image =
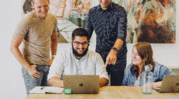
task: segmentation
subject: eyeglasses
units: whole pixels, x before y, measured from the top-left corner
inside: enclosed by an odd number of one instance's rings
[[[74,44],[75,46],[79,46],[81,44],[83,46],[87,46],[88,44],[88,42],[85,42],[81,43],[77,41],[75,41]]]

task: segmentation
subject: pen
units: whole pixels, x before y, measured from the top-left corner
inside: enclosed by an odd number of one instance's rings
[[[42,85],[41,90],[43,90],[45,86],[43,86]]]

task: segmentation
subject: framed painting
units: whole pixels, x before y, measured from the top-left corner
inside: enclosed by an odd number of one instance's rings
[[[176,0],[111,0],[114,2],[122,6],[123,6],[127,13],[127,17],[128,21],[127,26],[127,37],[126,41],[127,43],[131,43],[144,42],[144,41],[152,43],[175,43],[176,41]]]

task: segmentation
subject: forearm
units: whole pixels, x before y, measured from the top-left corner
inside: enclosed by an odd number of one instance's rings
[[[57,42],[52,42],[51,45],[51,53],[52,55],[56,55],[57,47]]]
[[[99,86],[102,87],[106,85],[107,83],[108,85],[108,80],[105,78],[103,77],[99,79]]]
[[[153,82],[153,88],[160,88],[161,87],[162,81],[158,81],[160,82]]]
[[[48,82],[51,86],[60,87],[64,87],[63,84],[63,80],[62,80],[59,78],[55,76],[55,77],[50,78],[48,81]]]
[[[121,50],[119,49],[121,48],[123,44],[123,40],[119,39],[117,39],[113,47],[117,48],[117,50]]]
[[[52,55],[56,55],[57,47],[57,38],[56,38],[52,40],[51,41],[51,53]]]
[[[27,71],[30,67],[29,63],[26,61],[19,49],[19,48],[11,46],[10,49],[10,50],[18,61]]]

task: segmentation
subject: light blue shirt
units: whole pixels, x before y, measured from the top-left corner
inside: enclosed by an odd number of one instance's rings
[[[100,78],[103,77],[107,79],[108,79],[108,75],[106,69],[104,65],[104,63],[101,57],[98,53],[91,51],[88,50],[87,54],[80,59],[77,59],[72,52],[72,49],[70,48],[61,53],[57,54],[57,55],[54,60],[50,68],[48,76],[48,80],[53,77],[56,76],[60,78],[61,79],[63,79],[63,75],[99,75]]]
[[[155,64],[153,74],[153,82],[155,82],[162,81],[165,74],[166,75],[176,75],[176,74],[170,71],[167,67],[156,62],[153,64]],[[130,69],[133,64],[131,63],[126,69],[126,70],[123,80],[122,85],[125,86],[134,86],[136,79],[136,74],[133,75],[130,70]],[[139,86],[141,86],[141,75],[140,77]]]

